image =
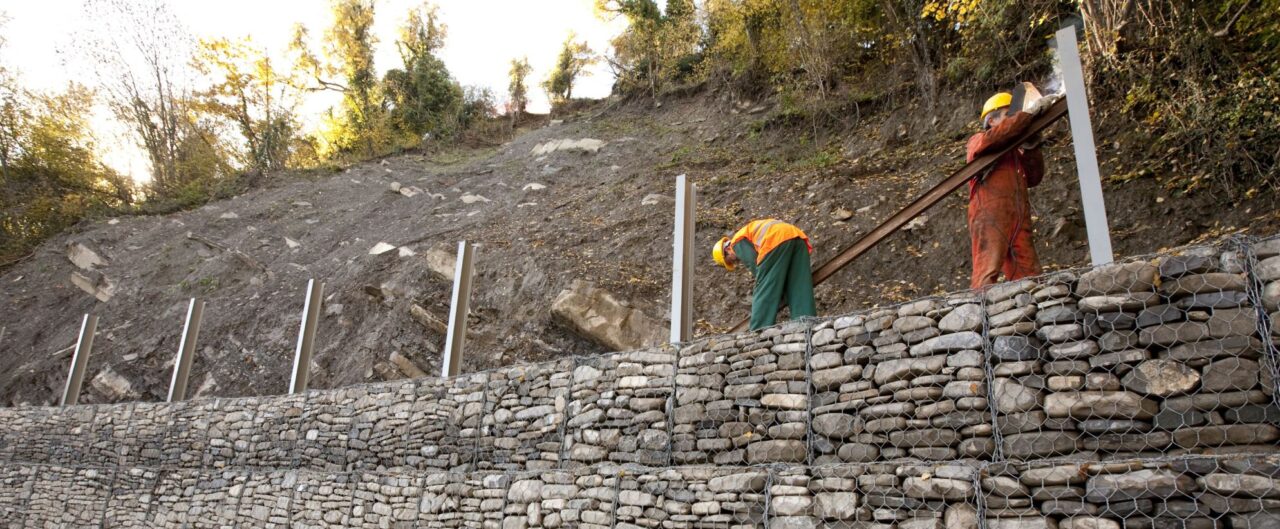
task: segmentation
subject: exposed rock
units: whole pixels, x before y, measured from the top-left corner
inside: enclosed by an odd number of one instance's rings
[[[1196,387],[1200,380],[1200,374],[1182,363],[1172,360],[1157,359],[1144,361],[1123,377],[1121,382],[1125,388],[1139,393],[1164,397],[1179,395],[1187,392]]]
[[[911,355],[917,357],[934,355],[940,353],[972,349],[981,349],[983,345],[982,336],[975,332],[961,332],[934,337],[910,348]]]
[[[981,306],[977,304],[964,304],[956,307],[939,321],[938,328],[945,333],[954,333],[968,331],[977,331],[981,330],[984,315]]]
[[[1079,392],[1054,392],[1045,397],[1044,409],[1050,417],[1070,417],[1078,419],[1102,418],[1123,419],[1150,419],[1159,410],[1156,403],[1135,393],[1120,391],[1081,391]]]
[[[564,139],[554,140],[539,144],[530,151],[533,156],[541,156],[553,153],[559,151],[575,151],[590,154],[595,154],[606,144],[603,141],[590,138],[583,138],[578,140],[568,139]]]
[[[133,395],[132,383],[128,379],[117,373],[109,367],[104,367],[100,372],[91,379],[90,386],[104,396],[110,401],[117,401]]]
[[[587,338],[613,350],[618,351],[648,347],[663,343],[665,329],[662,322],[620,302],[608,292],[596,287],[591,283],[575,279],[569,289],[561,291],[553,303],[551,310],[553,316]]]
[[[68,241],[66,248],[67,257],[74,265],[83,270],[93,270],[106,264],[106,260],[97,253],[81,242]]]
[[[1082,297],[1153,290],[1158,272],[1157,267],[1148,262],[1140,261],[1128,263],[1105,265],[1086,272],[1081,275],[1075,289],[1076,295]]]

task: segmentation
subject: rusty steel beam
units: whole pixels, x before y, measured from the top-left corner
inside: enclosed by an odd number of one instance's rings
[[[1015,148],[1067,114],[1067,102],[1061,99],[1034,119],[1024,134],[1001,149],[979,157],[937,184],[905,207],[868,232],[833,258],[813,271],[813,282],[816,287],[905,225],[994,164],[1001,156]],[[745,329],[750,320],[744,319],[733,328],[731,332],[739,332]]]

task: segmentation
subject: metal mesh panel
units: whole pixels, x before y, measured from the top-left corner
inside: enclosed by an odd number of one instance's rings
[[[418,516],[418,510],[423,494],[422,477],[399,474],[395,474],[360,472],[355,477],[352,505],[352,527],[375,527],[391,529],[410,529],[414,527]]]
[[[777,462],[806,462],[808,458],[808,424],[809,392],[805,362],[808,348],[808,322],[792,322],[758,332],[716,338],[691,344],[680,351],[673,431],[673,461],[680,463],[750,464]]]
[[[558,467],[562,443],[562,434],[573,369],[573,359],[562,359],[557,361],[490,371],[485,394],[485,412],[478,444],[476,468],[480,470],[534,470]]]
[[[1065,273],[1003,285],[986,292],[990,330],[994,404],[1004,457],[1014,460],[1060,457],[1147,457],[1170,453],[1275,452],[1280,430],[1265,417],[1275,415],[1275,405],[1265,384],[1263,348],[1257,333],[1257,319],[1246,290],[1242,251],[1231,247],[1190,248],[1182,254],[1109,265],[1079,273]]]
[[[245,475],[241,489],[238,493],[237,516],[239,527],[250,528],[274,529],[288,527],[292,495],[292,488],[297,484],[298,470],[277,470],[276,471],[254,472]]]
[[[148,520],[156,502],[154,493],[159,482],[160,472],[153,469],[134,468],[122,469],[117,471],[111,486],[111,495],[106,504],[102,527],[125,529],[141,529],[154,527]]]
[[[768,499],[769,471],[763,468],[698,466],[658,469],[624,470],[620,475],[616,514],[618,527],[727,528],[765,527],[765,512]],[[780,522],[775,527],[794,527]]]
[[[39,469],[25,509],[25,525],[29,527],[47,526],[71,528],[97,528],[102,520],[107,499],[110,493],[113,470],[103,470],[92,468],[76,468],[57,466],[44,466]]]
[[[565,428],[566,466],[579,466],[607,461],[655,466],[666,464],[670,456],[669,407],[673,386],[675,352],[654,350],[617,353],[577,359],[572,375],[573,384]]]
[[[0,469],[0,527],[14,529],[22,527],[27,509],[27,503],[31,494],[31,490],[38,475],[38,470],[35,466],[23,465],[2,465]]]
[[[302,468],[332,471],[387,468],[404,464],[404,441],[410,418],[409,410],[415,398],[415,390],[413,384],[395,383],[382,383],[356,386],[310,393],[305,404],[302,422],[303,439],[299,443],[299,463]]]
[[[414,387],[415,394],[408,410],[408,421],[404,430],[403,441],[404,453],[400,454],[407,466],[422,471],[455,471],[469,469],[473,459],[474,441],[474,428],[478,423],[482,405],[478,402],[472,402],[469,418],[464,412],[468,405],[466,397],[467,378],[420,380]],[[463,435],[463,428],[472,428],[473,435],[469,437]],[[482,396],[482,392],[477,388],[472,394]]]
[[[154,506],[146,521],[150,527],[177,527],[206,529],[223,528],[235,525],[239,495],[247,478],[247,473],[231,470],[205,471],[194,469],[174,469],[162,473],[154,490]]]
[[[350,473],[328,473],[308,471],[299,471],[297,482],[292,493],[292,501],[290,505],[290,529],[321,529],[351,527],[353,518],[353,481]]]
[[[208,454],[210,420],[217,412],[217,401],[212,399],[199,399],[168,404],[171,409],[169,416],[170,423],[162,438],[162,456],[161,465],[166,467],[199,468],[205,466]]]
[[[475,472],[471,473],[435,473],[424,476],[424,494],[420,504],[418,527],[454,529],[459,528],[480,529],[500,524],[512,476],[506,473]]]

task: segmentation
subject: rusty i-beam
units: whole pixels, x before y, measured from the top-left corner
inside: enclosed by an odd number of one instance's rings
[[[1036,117],[1026,131],[1017,140],[1010,142],[1004,147],[976,159],[938,183],[911,203],[878,225],[836,256],[813,271],[813,284],[817,286],[902,227],[991,166],[1002,156],[1017,147],[1067,114],[1067,100],[1057,102]],[[744,319],[733,328],[731,332],[739,332],[745,329],[750,320]]]

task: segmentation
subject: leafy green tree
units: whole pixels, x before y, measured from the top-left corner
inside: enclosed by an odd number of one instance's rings
[[[396,43],[402,62],[402,68],[389,70],[384,76],[383,82],[388,98],[392,123],[396,130],[416,138],[428,133],[445,136],[455,132],[464,95],[461,86],[453,80],[444,62],[435,55],[443,46],[448,29],[439,19],[438,8],[430,3],[425,4],[410,11]]]
[[[586,41],[576,41],[576,34],[571,31],[564,43],[551,73],[542,85],[554,107],[568,102],[572,97],[573,87],[579,78],[590,73],[587,68],[600,60],[589,46]]]

